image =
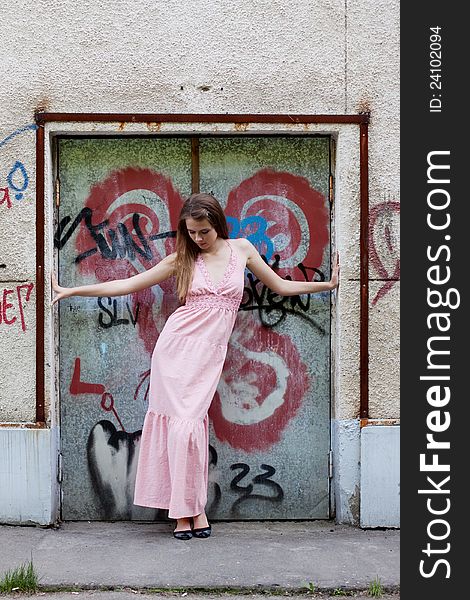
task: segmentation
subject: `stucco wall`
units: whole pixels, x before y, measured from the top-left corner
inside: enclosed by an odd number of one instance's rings
[[[0,421],[30,421],[34,420],[35,186],[35,161],[33,116],[35,109],[72,112],[174,112],[215,113],[219,112],[339,114],[366,111],[371,113],[369,152],[371,222],[370,229],[371,258],[370,405],[372,418],[398,418],[398,409],[398,276],[399,155],[398,41],[399,1],[303,1],[287,3],[274,0],[253,2],[200,1],[194,7],[174,0],[162,2],[74,2],[67,0],[55,3],[23,1],[1,6],[2,30],[0,75],[4,91],[0,108],[0,188],[9,188],[10,209],[4,192],[0,192],[0,285],[0,302],[8,289],[6,318],[0,324]],[[358,197],[343,197],[343,227],[338,229],[338,245],[343,248],[341,300],[345,319],[349,313],[353,330],[341,341],[343,394],[337,417],[346,419],[358,417],[358,394],[348,388],[348,379],[357,383],[358,325],[354,321],[357,310],[359,267]],[[351,190],[357,189],[358,154],[346,169],[339,168],[349,157],[338,157],[338,177],[351,180]]]
[[[369,112],[370,271],[369,400],[372,419],[397,419],[399,415],[399,137],[399,0],[300,0],[296,2],[204,0],[190,4],[174,0],[151,2],[64,0],[53,2],[21,0],[1,5],[0,72],[3,89],[0,116],[0,422],[30,422],[35,420],[35,111],[67,112],[220,113],[269,113],[350,114]],[[359,426],[359,141],[357,126],[311,126],[310,132],[330,133],[337,141],[333,235],[341,254],[341,288],[334,296],[332,410],[333,486],[337,520],[358,523],[361,502],[378,502],[364,481],[373,481],[381,466],[367,461]],[[16,491],[0,503],[1,520],[49,522],[56,518],[58,502],[56,478],[57,443],[50,443],[47,431],[42,431],[43,446],[37,446],[35,430],[23,429],[19,434],[3,426],[0,441],[12,456],[23,456],[23,448],[34,449],[43,477],[36,500],[17,514],[17,497],[30,479],[28,463],[7,461],[10,474],[18,473]],[[46,305],[46,414],[51,427],[57,420],[57,383],[52,317]],[[52,124],[46,128],[46,266],[52,263],[53,212],[49,133],[58,130]],[[118,125],[66,124],[62,131],[119,133]],[[144,123],[126,126],[126,133],[150,133]],[[379,502],[381,519],[388,509],[386,496]],[[381,439],[387,428],[374,427],[373,435]],[[376,526],[375,517],[369,514],[366,526]],[[302,127],[291,126],[290,132],[302,133]],[[183,125],[168,130],[188,132]],[[212,130],[202,125],[194,131]],[[258,131],[271,131],[267,124]]]

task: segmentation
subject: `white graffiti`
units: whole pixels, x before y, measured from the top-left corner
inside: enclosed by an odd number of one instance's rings
[[[255,384],[258,376],[253,371],[244,376],[243,379],[228,383],[223,374],[219,382],[218,389],[221,402],[221,410],[225,419],[236,424],[247,425],[258,423],[270,417],[284,403],[289,373],[288,366],[279,355],[271,351],[256,352],[248,349],[238,341],[241,334],[241,328],[232,333],[231,345],[243,354],[248,359],[260,363],[272,369],[276,378],[276,385],[260,405],[257,400],[261,393],[259,387]]]

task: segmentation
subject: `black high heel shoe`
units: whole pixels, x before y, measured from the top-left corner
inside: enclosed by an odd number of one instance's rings
[[[192,530],[181,530],[179,531],[173,531],[173,535],[176,539],[183,540],[188,540],[192,538],[193,536]]]
[[[197,538],[206,538],[210,537],[212,530],[211,525],[208,525],[208,527],[198,528],[193,528],[192,531],[193,536]]]

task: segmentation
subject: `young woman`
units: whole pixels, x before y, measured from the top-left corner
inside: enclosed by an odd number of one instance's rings
[[[180,213],[176,241],[176,250],[147,271],[125,279],[71,288],[60,287],[52,273],[52,284],[55,295],[51,304],[69,296],[113,296],[126,295],[155,285],[174,275],[181,306],[171,314],[159,336],[152,355],[148,410],[143,425],[135,487],[134,505],[168,509],[168,516],[178,521],[173,534],[177,539],[204,538],[211,536],[211,529],[205,513],[208,476],[208,410],[216,390],[225,360],[227,345],[243,295],[245,266],[269,289],[282,296],[287,296],[332,290],[338,286],[339,262],[336,255],[329,282],[304,282],[281,279],[264,261],[254,246],[246,239],[229,239],[227,223],[221,206],[213,196],[206,194],[193,194],[185,202]]]

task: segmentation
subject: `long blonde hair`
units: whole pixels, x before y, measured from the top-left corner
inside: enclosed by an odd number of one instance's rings
[[[181,210],[177,229],[176,242],[176,251],[175,270],[177,290],[178,297],[181,303],[184,303],[192,281],[195,261],[200,251],[199,247],[191,238],[187,230],[186,223],[186,218],[191,218],[197,221],[205,219],[213,226],[218,236],[224,239],[228,239],[228,228],[226,218],[221,206],[217,200],[212,195],[203,193],[197,193],[190,196],[185,202]]]

